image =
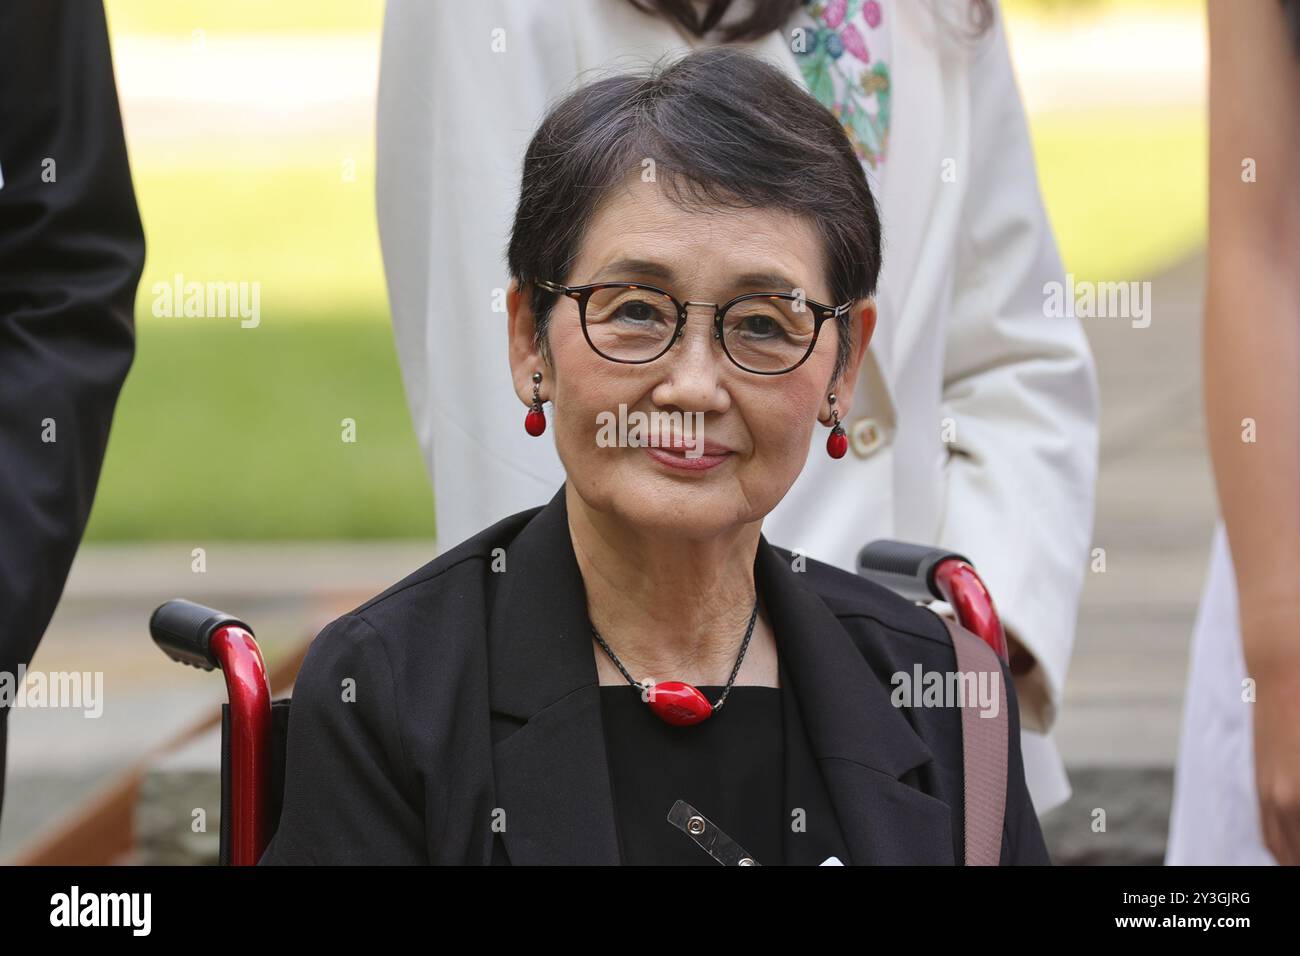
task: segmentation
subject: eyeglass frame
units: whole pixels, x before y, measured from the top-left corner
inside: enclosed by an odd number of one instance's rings
[[[838,306],[832,306],[788,293],[760,292],[741,294],[721,304],[691,300],[679,300],[667,290],[642,282],[602,282],[571,286],[540,279],[534,283],[540,288],[570,297],[578,302],[580,322],[584,337],[593,351],[606,360],[622,364],[646,364],[663,357],[683,334],[688,317],[688,307],[692,305],[708,305],[714,308],[715,338],[721,343],[723,352],[731,363],[743,371],[759,375],[773,375],[788,374],[804,364],[814,351],[821,327],[827,319],[843,316],[852,308],[853,299]],[[815,323],[812,339],[805,354],[793,366],[777,371],[759,371],[740,364],[728,349],[722,331],[722,317],[729,308],[743,300],[777,298],[798,301],[815,313]],[[677,309],[677,323],[674,331],[661,351],[648,359],[618,359],[601,352],[592,341],[587,329],[586,312],[587,302],[593,293],[605,288],[622,288],[643,289],[661,294],[671,301]]]

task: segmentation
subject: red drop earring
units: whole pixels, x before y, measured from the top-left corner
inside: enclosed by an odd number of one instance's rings
[[[525,419],[525,428],[528,434],[534,437],[540,436],[546,430],[546,420],[539,396],[540,383],[543,375],[539,372],[534,372],[532,377],[533,383],[533,403]]]
[[[839,421],[838,412],[835,408],[836,396],[832,392],[828,397],[834,424],[832,430],[828,436],[826,448],[829,456],[834,459],[840,459],[845,455],[848,445],[848,441],[846,433]]]

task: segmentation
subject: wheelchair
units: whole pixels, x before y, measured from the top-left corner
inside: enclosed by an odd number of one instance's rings
[[[265,665],[251,626],[232,615],[179,598],[160,605],[150,617],[150,633],[160,649],[175,661],[204,670],[220,669],[225,677],[229,702],[222,705],[220,865],[256,865],[277,828],[282,804],[290,697],[272,701]],[[1009,658],[1006,639],[991,596],[970,562],[958,553],[910,543],[884,539],[863,546],[856,559],[859,574],[915,602],[947,601],[960,623],[983,640],[1005,661]]]

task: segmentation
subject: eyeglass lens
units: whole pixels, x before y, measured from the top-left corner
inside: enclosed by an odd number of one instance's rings
[[[738,365],[759,372],[783,371],[797,365],[810,350],[816,330],[816,317],[811,307],[797,298],[762,297],[735,302],[723,313],[722,324],[725,350]],[[657,357],[669,347],[677,326],[677,306],[669,296],[643,287],[608,287],[594,290],[587,300],[585,318],[587,335],[598,353],[618,361],[644,361]]]

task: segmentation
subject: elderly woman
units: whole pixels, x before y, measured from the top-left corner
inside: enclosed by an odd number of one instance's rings
[[[940,617],[863,579],[771,545],[760,527],[802,470],[817,422],[830,426],[825,453],[844,454],[843,418],[876,317],[872,297],[881,261],[880,220],[861,166],[836,117],[774,67],[732,48],[698,50],[647,75],[610,77],[578,89],[551,110],[530,143],[509,251],[509,363],[530,434],[551,430],[568,477],[548,505],[502,519],[327,627],[312,644],[293,692],[282,817],[262,863],[663,864],[956,863],[964,858],[962,727],[958,708],[898,699],[899,675],[953,672],[955,647]],[[1015,693],[1004,666],[1010,734],[1000,861],[1044,864],[1048,857],[1022,774]]]

